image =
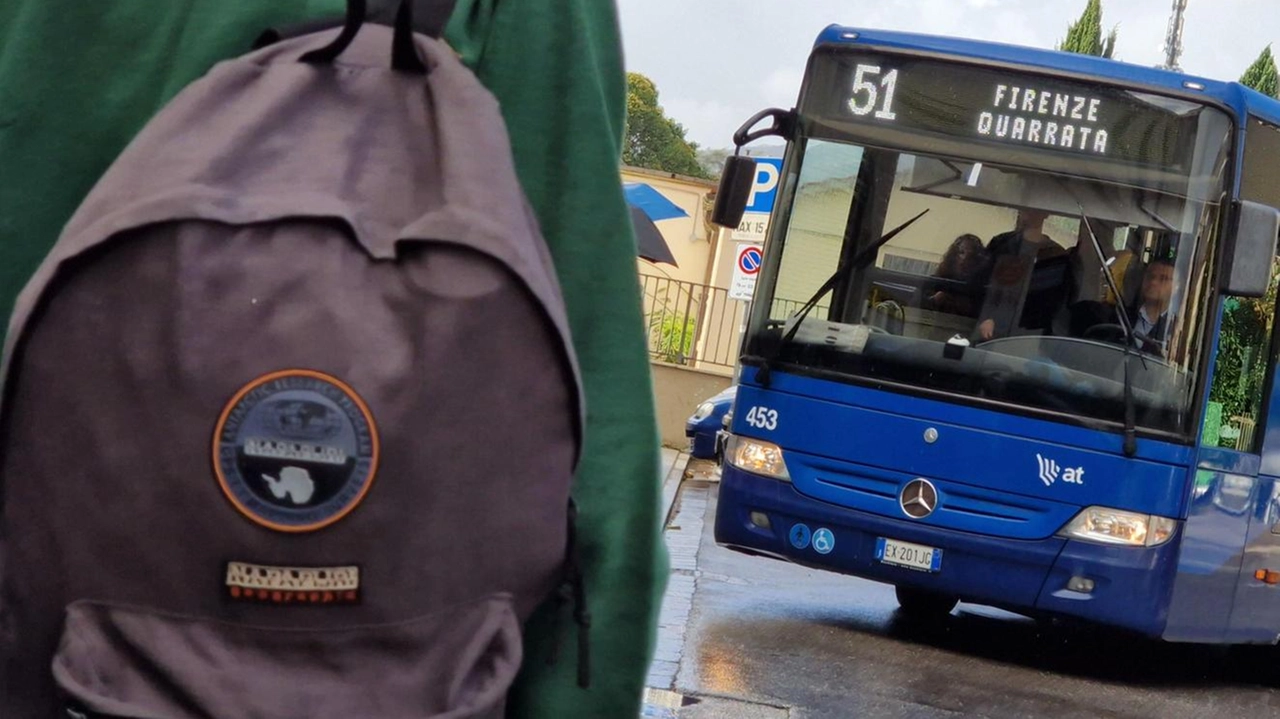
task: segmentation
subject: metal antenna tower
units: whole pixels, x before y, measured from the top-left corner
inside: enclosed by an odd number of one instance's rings
[[[1181,71],[1178,62],[1182,52],[1182,40],[1184,25],[1184,13],[1186,9],[1188,0],[1173,0],[1172,11],[1165,42],[1165,59],[1163,67],[1168,70]]]

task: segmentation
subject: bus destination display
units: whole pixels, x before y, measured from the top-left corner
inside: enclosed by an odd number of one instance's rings
[[[909,58],[830,55],[823,59],[827,66],[817,68],[815,83],[806,97],[806,111],[830,119],[927,131],[999,144],[1033,146],[1049,150],[1166,167],[1182,165],[1192,148],[1187,146],[1195,134],[1200,105],[1082,82],[1038,77],[1010,71]]]

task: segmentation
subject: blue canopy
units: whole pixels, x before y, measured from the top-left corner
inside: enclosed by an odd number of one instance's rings
[[[689,216],[686,212],[651,186],[645,183],[623,183],[626,199],[629,204],[642,210],[648,218],[655,222],[663,220]]]

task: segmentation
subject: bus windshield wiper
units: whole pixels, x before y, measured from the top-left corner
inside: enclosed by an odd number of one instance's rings
[[[1087,231],[1094,251],[1101,266],[1106,271],[1102,273],[1113,295],[1117,299],[1116,306],[1118,317],[1124,332],[1126,341],[1131,341],[1134,332],[1132,320],[1128,316],[1127,310],[1124,306],[1121,294],[1110,270],[1111,261],[1107,258],[1104,250],[1084,212],[1081,207],[1080,219]]]
[[[783,335],[769,357],[765,358],[757,372],[755,380],[767,388],[769,384],[770,364],[793,339],[806,315],[828,291],[834,288],[838,281],[846,275],[848,271],[862,266],[875,256],[879,249],[930,211],[926,209],[885,234],[873,243],[859,251],[850,259],[840,264],[835,271],[793,317],[795,322]]]
[[[1135,330],[1124,304],[1124,300],[1110,270],[1110,263],[1082,207],[1080,207],[1080,220],[1086,229],[1093,248],[1103,269],[1102,273],[1116,301],[1115,307],[1124,335],[1123,377],[1124,425],[1123,450],[1126,456],[1132,457],[1136,452],[1136,409],[1134,401],[1130,368]]]

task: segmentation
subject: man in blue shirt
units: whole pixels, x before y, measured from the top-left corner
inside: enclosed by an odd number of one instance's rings
[[[1144,270],[1138,302],[1129,312],[1135,330],[1133,341],[1136,347],[1153,354],[1164,356],[1171,322],[1169,312],[1174,284],[1175,270],[1172,260],[1159,258],[1151,261]]]

